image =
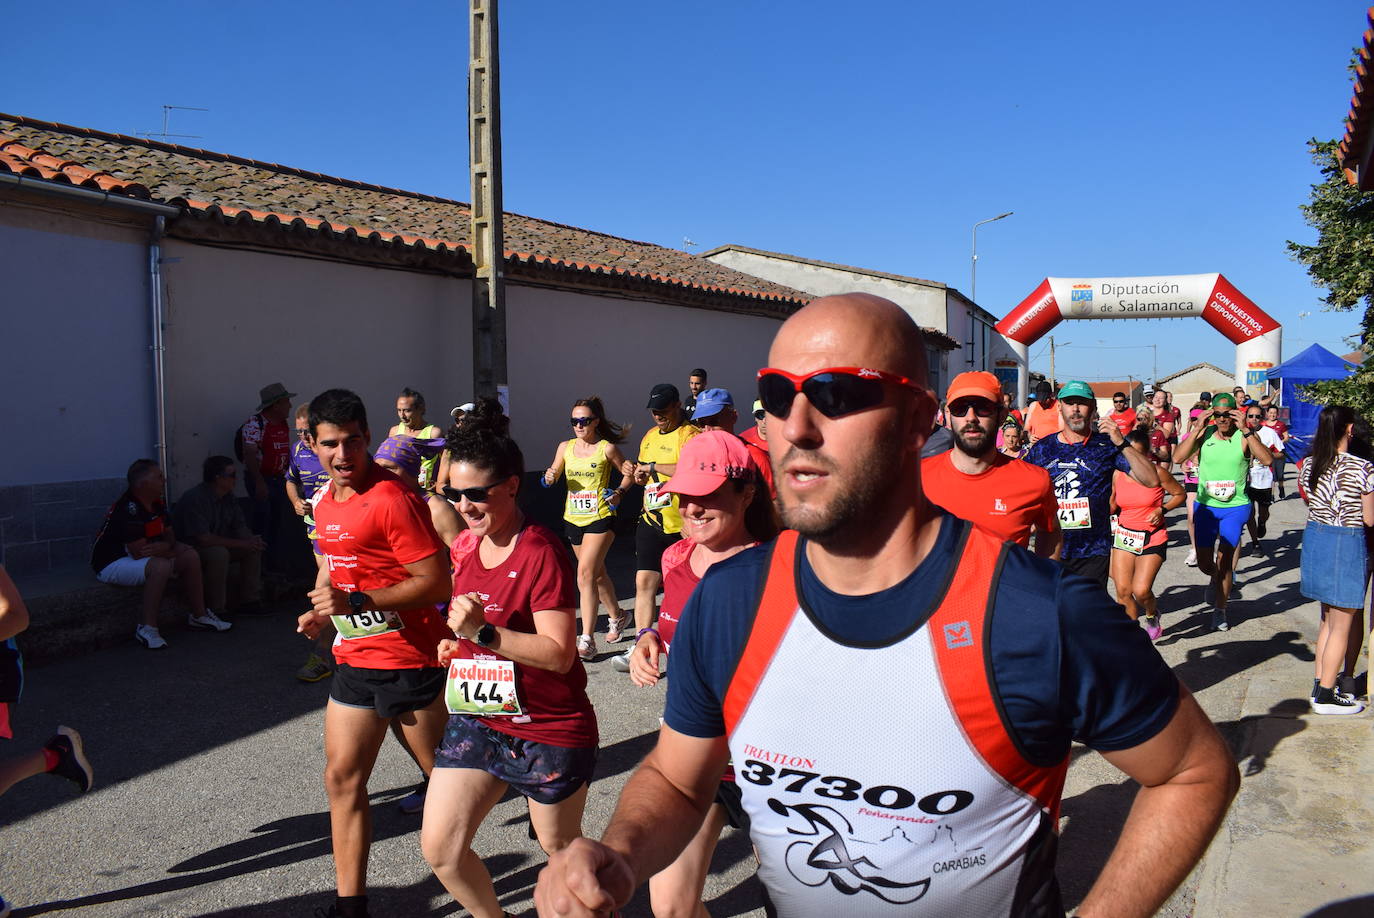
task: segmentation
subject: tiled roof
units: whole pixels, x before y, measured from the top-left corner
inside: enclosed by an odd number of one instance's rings
[[[1354,366],[1361,366],[1365,358],[1365,354],[1357,350],[1341,356],[1340,359]]]
[[[1370,75],[1374,66],[1374,6],[1366,10],[1366,22],[1370,27],[1363,32],[1361,47],[1357,49],[1358,60],[1355,65],[1354,88],[1349,111],[1345,122],[1346,131],[1339,145],[1340,160],[1345,169],[1347,180],[1367,190],[1374,186],[1374,169],[1370,168],[1371,132],[1374,128],[1374,78]]]
[[[139,198],[186,206],[193,214],[232,223],[293,228],[341,239],[460,254],[466,263],[469,246],[469,208],[466,203],[178,145],[0,114],[0,170]],[[787,311],[812,299],[810,295],[718,265],[699,255],[507,212],[504,223],[509,275],[543,275],[551,271],[574,272],[592,282],[613,279],[754,301]]]

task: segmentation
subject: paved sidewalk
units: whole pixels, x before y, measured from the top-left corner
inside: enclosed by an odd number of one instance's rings
[[[1225,639],[1268,642],[1275,653],[1246,673],[1237,709],[1228,697],[1223,720],[1204,694],[1204,706],[1223,727],[1236,750],[1243,778],[1240,793],[1221,832],[1195,875],[1197,889],[1194,915],[1221,918],[1256,918],[1260,916],[1320,916],[1324,918],[1369,918],[1374,912],[1374,719],[1369,711],[1354,717],[1312,715],[1307,698],[1313,676],[1312,655],[1320,607],[1298,595],[1298,558],[1305,507],[1298,498],[1276,503],[1270,529],[1278,537],[1270,555],[1249,555],[1241,565],[1247,597],[1236,605],[1245,622]],[[1368,647],[1359,670],[1367,671]]]

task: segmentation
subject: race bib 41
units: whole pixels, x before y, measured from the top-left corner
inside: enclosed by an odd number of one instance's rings
[[[1066,498],[1058,500],[1058,516],[1061,528],[1066,530],[1091,528],[1092,524],[1089,498]]]

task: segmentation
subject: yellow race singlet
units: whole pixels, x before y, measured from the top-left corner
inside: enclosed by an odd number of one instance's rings
[[[669,535],[679,533],[682,528],[678,496],[670,493],[659,493],[660,488],[669,481],[669,476],[655,469],[645,486],[642,520],[662,532]],[[676,464],[683,444],[701,431],[697,427],[684,423],[668,433],[660,433],[657,428],[651,428],[641,440],[638,459],[639,463]]]
[[[606,458],[607,440],[598,440],[596,452],[585,458],[576,456],[574,448],[577,441],[575,437],[566,442],[564,450],[564,472],[568,489],[564,520],[576,526],[585,526],[613,515],[615,510],[608,504],[603,496],[611,477],[612,469]]]

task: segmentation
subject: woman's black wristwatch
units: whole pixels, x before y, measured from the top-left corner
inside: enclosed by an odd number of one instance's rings
[[[496,627],[490,623],[484,623],[475,634],[473,638],[474,643],[484,647],[488,647],[495,641],[496,635]]]

